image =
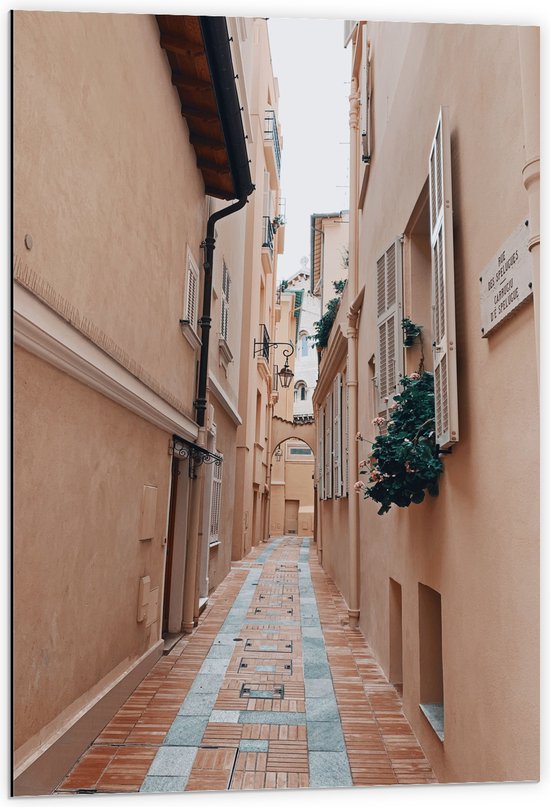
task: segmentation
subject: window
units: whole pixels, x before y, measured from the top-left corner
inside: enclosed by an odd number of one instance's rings
[[[420,582],[418,586],[419,608],[419,651],[420,673],[420,707],[422,711],[441,741],[444,741],[444,693],[443,670],[442,637],[442,616],[441,597],[440,593]]]
[[[326,397],[324,423],[325,430],[324,447],[324,494],[327,499],[332,498],[333,460],[333,399],[332,392]]]
[[[303,456],[310,456],[313,452],[307,447],[289,447],[289,455],[294,456],[300,455]]]
[[[432,270],[433,352],[436,441],[442,449],[459,440],[458,419],[454,283],[453,227],[450,139],[446,108],[441,108],[429,159],[431,262]]]
[[[325,412],[324,407],[320,407],[318,414],[318,444],[317,467],[317,477],[319,489],[319,498],[324,501],[325,497],[324,474],[324,434]]]
[[[228,343],[229,321],[229,306],[230,288],[231,280],[229,272],[224,261],[222,273],[222,285],[221,308],[221,335],[227,344]]]
[[[402,321],[402,240],[398,238],[392,243],[384,254],[377,260],[377,347],[376,362],[377,408],[378,413],[385,412],[389,399],[399,392],[398,385],[399,377],[403,372]]]
[[[343,494],[343,481],[342,444],[342,377],[339,372],[334,380],[333,391],[333,415],[334,419],[333,442],[333,478],[334,498],[341,498]]]
[[[299,381],[295,383],[294,392],[294,398],[295,402],[300,401],[307,401],[307,387],[304,381]]]
[[[300,336],[301,338],[301,354],[303,358],[308,356],[309,345],[308,336],[306,332],[301,332]]]
[[[187,251],[187,279],[184,310],[184,320],[187,320],[194,331],[198,330],[197,329],[199,294],[199,270],[189,248]]]
[[[220,524],[221,502],[222,476],[223,462],[218,465],[212,464],[211,489],[211,500],[209,526],[209,544],[217,543],[220,539]]]

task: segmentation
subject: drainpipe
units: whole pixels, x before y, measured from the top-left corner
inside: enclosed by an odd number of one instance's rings
[[[204,287],[202,315],[200,321],[202,340],[199,371],[198,393],[194,405],[199,432],[197,444],[205,448],[207,439],[205,420],[207,404],[206,389],[207,385],[209,341],[211,325],[211,308],[213,255],[215,247],[215,226],[218,221],[242,209],[247,202],[246,196],[233,204],[213,213],[208,219],[206,236],[201,246],[204,250]],[[199,525],[204,484],[203,467],[201,463],[196,469],[196,477],[193,481],[190,500],[190,508],[191,514],[188,527],[188,537],[184,587],[183,622],[182,628],[185,633],[190,633],[195,625],[195,596],[199,571]]]
[[[349,228],[349,262],[348,281],[349,299],[353,301],[348,312],[348,359],[347,380],[349,407],[349,451],[350,483],[356,477],[358,466],[358,444],[355,438],[358,428],[358,336],[357,321],[361,302],[356,299],[358,288],[357,210],[358,192],[359,114],[359,98],[357,77],[353,75],[351,83],[349,122],[350,128],[350,205]],[[350,627],[355,628],[359,626],[360,608],[360,554],[359,531],[359,497],[352,489],[348,494],[349,539],[349,590],[348,613]]]
[[[540,97],[540,30],[535,27],[518,27],[519,56],[522,90],[524,130],[524,141],[525,163],[522,173],[523,183],[528,195],[529,213],[529,236],[528,247],[532,257],[534,310],[535,322],[537,379],[540,377],[539,359],[540,295]]]

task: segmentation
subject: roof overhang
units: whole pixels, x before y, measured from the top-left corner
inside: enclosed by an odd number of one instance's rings
[[[226,200],[246,198],[254,189],[251,179],[247,148],[230,47],[230,40],[225,17],[198,17],[182,15],[157,15],[161,46],[165,49],[170,67],[172,83],[177,89],[181,103],[181,111],[187,122],[190,142],[195,150],[197,166],[202,174],[207,195]]]

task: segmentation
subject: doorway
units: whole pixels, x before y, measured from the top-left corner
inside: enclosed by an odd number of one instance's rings
[[[297,534],[298,528],[299,500],[293,500],[285,499],[285,509],[284,532],[286,534]]]
[[[187,460],[180,460],[173,458],[168,529],[166,551],[163,603],[162,634],[164,638],[180,633],[182,629],[183,611],[183,599],[186,557],[187,551],[187,531],[189,488],[189,481]]]

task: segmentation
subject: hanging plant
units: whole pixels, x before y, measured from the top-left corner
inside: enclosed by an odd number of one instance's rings
[[[409,318],[404,318],[402,321],[402,327],[404,334],[403,343],[405,347],[411,347],[417,338],[421,336],[422,326],[416,324]]]
[[[438,495],[438,479],[443,470],[443,464],[439,456],[439,449],[435,442],[434,419],[434,390],[433,375],[428,372],[410,374],[401,378],[403,391],[397,395],[388,410],[388,418],[376,417],[372,423],[381,431],[387,424],[387,433],[376,436],[369,459],[360,463],[360,474],[368,474],[370,486],[360,481],[356,483],[355,489],[380,504],[379,516],[388,512],[392,504],[405,508],[412,503],[420,503],[424,500],[426,492],[432,496]]]
[[[314,322],[314,326],[315,332],[312,336],[308,338],[315,342],[319,352],[328,345],[329,336],[338,311],[341,296],[344,290],[346,283],[345,279],[337,281],[333,281],[333,286],[337,295],[327,303],[327,309],[319,321]]]

